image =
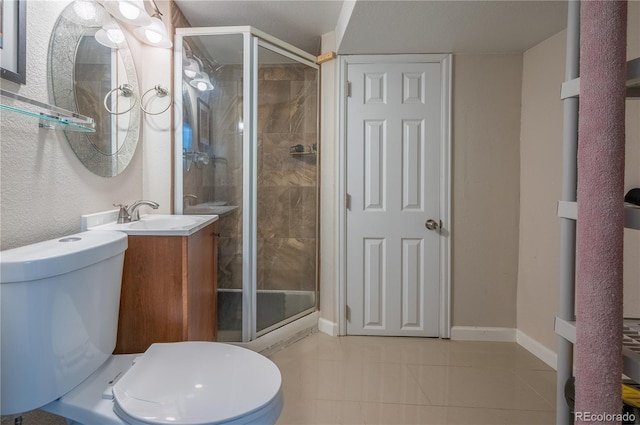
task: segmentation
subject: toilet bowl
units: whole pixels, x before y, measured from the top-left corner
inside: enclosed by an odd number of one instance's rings
[[[127,242],[127,234],[108,231],[90,231],[58,239],[0,252],[1,372],[0,408],[2,415],[15,414],[38,408],[63,416],[71,423],[88,424],[208,424],[276,423],[283,406],[280,372],[275,364],[262,355],[241,347],[215,342],[182,342],[153,344],[145,353],[133,355],[111,355],[115,348],[122,268]]]

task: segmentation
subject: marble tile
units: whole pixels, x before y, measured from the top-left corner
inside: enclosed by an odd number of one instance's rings
[[[289,81],[265,81],[263,80],[258,82],[258,118],[258,133],[288,133],[291,131],[290,120],[291,113],[290,94],[290,87],[291,85]]]
[[[317,82],[315,81],[295,81],[291,82],[290,94],[291,96],[290,102],[291,106],[290,110],[291,132],[298,133],[316,133],[318,129],[317,124]]]
[[[309,67],[299,64],[289,64],[285,65],[275,65],[271,66],[267,65],[259,65],[258,78],[264,80],[270,80],[277,81],[281,80],[286,81],[300,81],[305,79],[305,70]]]
[[[290,147],[300,144],[309,148],[315,142],[315,138],[304,134],[282,133],[270,133],[262,135],[262,145],[259,155],[262,164],[258,178],[259,184],[269,186],[317,186],[317,169],[315,156],[290,156]]]
[[[310,271],[307,245],[315,246],[315,240],[291,238],[277,238],[271,237],[258,240],[258,289],[287,290],[315,290],[315,267]]]
[[[316,214],[317,196],[317,191],[315,187],[294,187],[289,189],[289,215],[290,213],[288,234],[290,237],[305,238],[316,238],[316,224],[317,218]]]
[[[218,288],[225,289],[242,289],[241,268],[242,268],[241,257],[237,254],[241,252],[240,239],[233,237],[218,237]]]
[[[257,227],[258,238],[289,238],[290,206],[290,191],[289,187],[273,186],[264,186],[260,185],[258,191],[257,198],[258,202],[257,213],[258,226]]]

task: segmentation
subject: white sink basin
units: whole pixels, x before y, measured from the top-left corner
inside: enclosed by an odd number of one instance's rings
[[[125,225],[132,229],[162,230],[165,229],[170,230],[187,227],[191,226],[198,223],[198,221],[192,217],[188,217],[183,215],[147,215],[142,217],[139,221],[132,222],[124,224]]]
[[[154,214],[148,214],[141,217],[139,221],[119,224],[114,222],[88,227],[89,230],[114,230],[121,231],[130,235],[144,235],[187,236],[194,233],[218,219],[218,215],[176,215]]]

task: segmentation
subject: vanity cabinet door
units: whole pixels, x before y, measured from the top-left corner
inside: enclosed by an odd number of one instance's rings
[[[120,306],[117,341],[114,354],[143,353],[153,343],[195,340],[202,341],[215,341],[217,332],[217,242],[216,235],[217,223],[213,223],[190,236],[128,236],[129,246],[125,254]]]
[[[187,332],[186,339],[200,341],[215,341],[217,333],[217,313],[216,309],[217,301],[217,245],[216,234],[217,224],[215,222],[200,231],[188,237],[187,277],[188,283],[186,290],[187,294]]]

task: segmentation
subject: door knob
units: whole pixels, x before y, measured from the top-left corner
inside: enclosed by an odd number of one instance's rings
[[[441,223],[442,222],[431,219],[430,219],[426,221],[425,226],[428,230],[436,231],[440,229],[441,227]]]

